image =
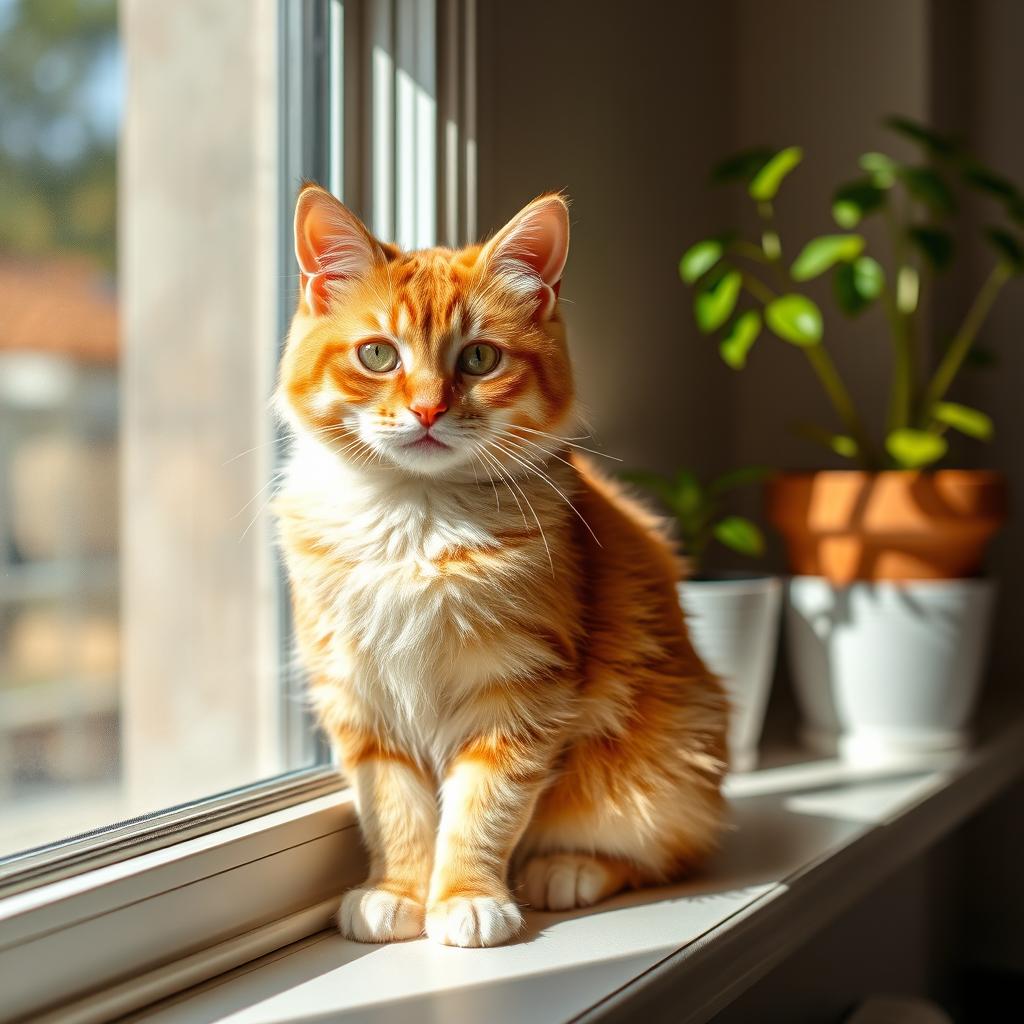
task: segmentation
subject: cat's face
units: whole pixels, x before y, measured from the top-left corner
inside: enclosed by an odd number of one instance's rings
[[[452,475],[470,479],[481,467],[488,478],[494,461],[515,470],[517,458],[535,461],[547,435],[557,434],[573,411],[573,382],[556,298],[568,248],[568,215],[563,198],[552,194],[533,201],[488,243],[458,251],[435,249],[406,253],[376,240],[352,213],[320,187],[309,185],[300,193],[296,210],[296,249],[301,272],[301,293],[282,364],[279,397],[292,424],[356,464],[385,464],[419,475]]]

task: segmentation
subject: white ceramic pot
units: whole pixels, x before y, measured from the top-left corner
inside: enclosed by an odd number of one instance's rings
[[[786,630],[790,667],[805,721],[803,739],[813,750],[859,762],[879,763],[931,752],[957,751],[969,742],[968,724],[979,692],[986,659],[988,636],[995,595],[994,581],[980,579],[860,582],[840,588],[819,577],[801,576],[790,580],[786,609]]]
[[[688,580],[677,586],[694,646],[709,668],[721,679],[727,690],[732,705],[728,738],[731,768],[735,771],[748,771],[756,767],[758,746],[775,665],[783,586],[781,580],[775,577]]]

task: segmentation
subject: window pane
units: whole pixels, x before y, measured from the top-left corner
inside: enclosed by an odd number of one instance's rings
[[[265,510],[279,448],[268,406],[276,354],[282,276],[279,210],[293,184],[279,169],[278,77],[279,11],[275,0],[161,3],[140,0],[0,0],[0,857],[309,764],[317,757],[288,660],[282,591]]]

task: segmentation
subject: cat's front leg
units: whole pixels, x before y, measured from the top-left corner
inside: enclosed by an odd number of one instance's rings
[[[441,788],[442,808],[427,908],[426,931],[432,939],[448,945],[477,947],[501,944],[519,932],[524,921],[507,885],[509,858],[527,824],[548,769],[550,750],[546,745],[524,743],[523,739],[492,737],[466,745],[452,761]]]
[[[338,739],[344,768],[355,794],[363,837],[370,856],[370,875],[364,884],[344,894],[336,920],[343,935],[361,942],[384,942],[422,936],[437,824],[437,800],[434,780],[410,757],[392,747],[381,744],[374,735],[349,729]]]

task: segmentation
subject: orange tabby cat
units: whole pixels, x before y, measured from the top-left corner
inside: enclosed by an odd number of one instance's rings
[[[353,787],[371,863],[366,884],[344,895],[337,920],[344,935],[371,943],[422,935],[459,947],[491,945],[512,938],[523,924],[516,896],[543,910],[588,906],[624,888],[673,879],[696,865],[715,845],[721,826],[727,708],[722,690],[691,648],[675,593],[679,565],[656,520],[571,450],[575,391],[557,297],[568,248],[568,208],[558,194],[538,197],[484,246],[405,253],[373,238],[357,218],[323,189],[308,184],[298,198],[295,227],[302,290],[281,367],[278,404],[294,431],[294,447],[276,508],[292,586],[298,642],[319,716]]]

